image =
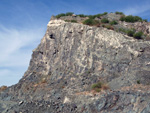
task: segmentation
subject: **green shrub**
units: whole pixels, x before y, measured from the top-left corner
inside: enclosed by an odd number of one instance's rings
[[[71,16],[75,13],[71,12],[68,12],[64,15],[69,16]]]
[[[135,29],[128,29],[126,32],[128,36],[134,36],[135,32]]]
[[[142,39],[143,32],[139,31],[141,32],[138,32],[134,34],[134,38],[138,39]]]
[[[89,19],[95,19],[97,17],[94,15],[88,15]]]
[[[120,21],[125,21],[125,16],[121,16]]]
[[[111,23],[109,24],[114,25],[118,24],[118,22],[114,20],[114,21],[109,22]]]
[[[98,25],[99,23],[99,21],[92,19],[85,19],[87,20],[83,21],[83,24],[88,25]]]
[[[71,16],[75,13],[71,12],[70,12],[65,13],[67,14],[63,13],[56,15],[56,18],[59,18],[65,16]]]
[[[140,80],[137,80],[137,84],[140,84]]]
[[[130,15],[124,18],[126,19],[123,19],[127,22],[135,22],[134,17],[131,15]]]
[[[105,12],[101,15],[105,15],[109,13]]]
[[[65,20],[65,22],[70,22],[70,20]]]
[[[129,16],[125,16],[127,17],[123,16],[119,19],[122,21],[131,22],[133,23],[138,21],[142,21],[142,18],[138,16],[134,16],[130,15]]]
[[[93,15],[97,17],[103,16],[109,13],[105,12],[101,14],[99,14]]]
[[[93,88],[91,89],[97,91],[95,92],[100,92],[102,89],[105,90],[109,89],[108,85],[101,82],[99,82],[94,84],[93,84],[91,88]]]
[[[123,14],[125,13],[121,12],[116,11],[115,14],[116,14],[125,15]]]
[[[143,21],[148,22],[148,20],[147,19],[143,19]]]
[[[63,16],[66,16],[66,14],[62,13],[55,16],[57,17],[55,18],[59,18]]]
[[[100,17],[104,14],[96,14],[95,17],[99,18]]]
[[[100,21],[103,23],[109,23],[109,20],[105,18],[104,18]]]
[[[102,88],[102,84],[103,83],[100,82],[96,83],[92,85],[92,89],[98,89]]]
[[[97,17],[98,18],[102,16],[107,14],[107,12],[103,12],[105,13],[93,15],[89,15],[87,16],[91,19],[95,19]]]
[[[142,18],[138,16],[133,16],[133,18],[134,22],[141,21],[142,21]]]

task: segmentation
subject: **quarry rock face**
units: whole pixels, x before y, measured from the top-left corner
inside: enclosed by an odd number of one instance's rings
[[[150,111],[150,42],[148,41],[138,40],[105,28],[83,25],[84,24],[66,22],[62,20],[52,19],[48,24],[46,33],[38,47],[33,50],[32,58],[29,66],[23,77],[17,84],[10,87],[0,93],[0,112],[3,113],[51,113],[109,113],[149,113]],[[98,83],[102,85],[97,87]]]

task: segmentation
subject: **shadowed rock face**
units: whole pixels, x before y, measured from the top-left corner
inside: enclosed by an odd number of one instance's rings
[[[21,80],[15,85],[0,93],[0,112],[5,113],[17,112],[34,113],[64,113],[100,113],[98,112],[106,113],[110,112],[111,113],[130,112],[135,113],[139,112],[146,113],[150,112],[150,92],[149,88],[150,80],[150,42],[146,41],[136,40],[131,37],[126,36],[111,30],[108,30],[104,28],[92,27],[76,23],[68,23],[62,20],[51,20],[48,24],[46,33],[38,47],[33,52],[29,67]],[[91,89],[92,85],[99,82],[102,82],[108,85],[109,89],[103,90],[100,92],[96,92]]]

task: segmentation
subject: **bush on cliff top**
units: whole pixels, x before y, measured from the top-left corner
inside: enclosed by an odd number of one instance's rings
[[[66,16],[65,13],[61,13],[61,14],[56,15],[56,18],[59,18],[63,16]]]
[[[125,15],[123,14],[125,13],[121,12],[116,11],[115,14],[116,14]]]
[[[71,12],[66,12],[68,13],[63,13],[56,15],[56,18],[59,18],[65,16],[71,16],[75,13]]]
[[[131,15],[127,16],[123,16],[119,19],[122,21],[134,23],[135,22],[142,21],[142,18],[138,16],[134,16]]]
[[[92,19],[85,19],[87,20],[83,21],[83,24],[88,25],[98,25],[99,23],[99,21]]]
[[[75,13],[71,12],[68,12],[64,15],[69,16],[71,16]]]

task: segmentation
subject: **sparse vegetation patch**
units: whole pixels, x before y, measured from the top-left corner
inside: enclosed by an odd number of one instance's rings
[[[71,12],[66,12],[68,13],[62,13],[55,16],[57,18],[59,18],[65,16],[71,16],[75,13]]]
[[[95,92],[100,92],[102,89],[105,90],[109,89],[107,85],[101,82],[97,82],[99,83],[96,83],[91,86],[92,90],[97,91]]]
[[[137,80],[137,84],[140,84],[140,80]]]
[[[114,20],[109,23],[112,25],[117,25],[118,23],[118,22]]]
[[[77,21],[75,20],[64,20],[67,22],[77,23]]]
[[[115,17],[112,17],[113,18],[110,22],[111,18],[110,16],[110,20],[107,16],[103,16],[109,14],[106,12],[99,14],[92,15],[88,15],[80,14],[76,15],[72,12],[62,13],[55,16],[57,18],[59,18],[65,16],[69,16],[71,17],[66,17],[66,21],[64,17],[63,19],[67,22],[78,23],[83,23],[83,24],[91,26],[104,27],[108,29],[114,30],[116,31],[124,34],[135,38],[136,39],[148,39],[150,38],[144,35],[147,35],[142,32],[138,32],[139,30],[139,29],[137,30],[136,26],[132,25],[134,26],[131,28],[129,28],[128,23],[129,22],[130,22],[129,24],[136,22],[147,22],[147,20],[145,19],[140,18],[142,17],[136,16],[131,15],[127,16],[123,14],[125,13],[116,11],[115,13],[116,15],[120,15],[121,16],[120,19],[121,20],[119,21],[117,16],[115,21]],[[127,27],[123,25],[122,24],[120,21],[123,21],[128,22],[124,24],[127,24]],[[141,31],[143,31],[142,29],[141,27]],[[78,19],[75,18],[77,17]],[[134,28],[136,29],[133,29]]]
[[[136,30],[134,29],[128,29],[126,32],[128,36],[133,36],[134,35]]]
[[[124,14],[125,13],[121,12],[116,11],[115,14],[124,15]]]
[[[141,32],[138,32],[134,34],[134,38],[138,39],[142,39],[143,33],[144,32],[139,31]]]
[[[88,25],[98,25],[99,23],[99,21],[92,19],[85,19],[87,20],[83,21],[83,24]]]
[[[109,20],[106,18],[104,18],[100,21],[103,23],[109,23]]]
[[[134,16],[131,15],[127,16],[123,16],[119,19],[122,21],[134,23],[134,22],[143,21],[141,17],[137,16]]]

